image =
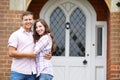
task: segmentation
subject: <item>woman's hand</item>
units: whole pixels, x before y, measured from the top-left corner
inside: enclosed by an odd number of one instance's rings
[[[44,56],[45,59],[50,60],[52,58],[52,54],[50,53],[46,54]]]

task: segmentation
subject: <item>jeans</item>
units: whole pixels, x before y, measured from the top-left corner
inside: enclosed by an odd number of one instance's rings
[[[38,80],[52,80],[53,78],[53,76],[49,74],[47,74],[41,73]]]
[[[36,76],[37,75],[32,74],[30,75],[22,74],[17,72],[11,71],[10,80],[35,80]]]

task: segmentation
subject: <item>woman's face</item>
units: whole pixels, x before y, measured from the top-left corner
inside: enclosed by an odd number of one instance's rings
[[[45,30],[45,28],[43,24],[40,23],[42,22],[37,22],[36,25],[36,32],[41,36],[44,34]]]

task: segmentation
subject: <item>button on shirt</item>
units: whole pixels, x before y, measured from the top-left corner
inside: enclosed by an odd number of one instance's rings
[[[20,29],[12,33],[8,41],[8,46],[12,46],[16,48],[18,52],[28,52],[33,51],[34,45],[33,37],[32,34],[34,33],[30,32],[26,32],[24,28],[22,26]],[[29,58],[13,58],[12,63],[11,70],[14,71],[24,74],[29,74],[27,75],[34,73],[32,74],[36,74],[36,68],[35,59]]]

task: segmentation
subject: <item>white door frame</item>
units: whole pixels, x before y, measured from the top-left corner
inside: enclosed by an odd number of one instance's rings
[[[95,31],[96,27],[96,22],[97,24],[96,17],[96,13],[94,9],[90,3],[86,0],[79,0],[79,2],[75,3],[80,6],[81,10],[82,9],[86,16],[86,18],[91,19],[90,22],[89,20],[87,26],[89,26],[88,30],[89,28],[91,32],[88,32],[93,36],[88,36],[92,38],[89,38],[91,43],[90,44],[92,45],[88,45],[87,45],[87,41],[86,44],[87,46],[89,46],[89,48],[91,47],[91,49],[88,49],[85,50],[91,51],[87,54],[91,57],[89,57],[90,62],[89,60],[90,64],[90,68],[89,66],[90,73],[89,78],[90,76],[90,80],[95,80],[96,79],[95,76],[95,71],[96,63],[95,65],[96,61],[95,62],[96,58],[95,55],[96,57],[96,44],[95,46],[96,42],[95,36],[97,35],[95,35],[96,29]],[[40,12],[40,14],[39,14],[41,18],[45,19],[48,24],[49,24],[49,19],[47,18],[49,18],[51,14],[47,14],[46,16],[46,12],[49,13],[53,11],[56,5],[57,7],[60,3],[58,2],[61,0],[49,0],[43,7]],[[50,11],[49,9],[48,11],[48,7],[51,7]],[[68,0],[70,2],[73,0]],[[64,0],[61,1],[64,2]],[[92,71],[92,75],[91,73]],[[63,10],[64,12],[64,9]],[[68,22],[68,19],[67,20]],[[89,54],[90,53],[92,54]]]
[[[105,21],[99,21],[97,23],[96,21],[96,26],[95,30],[96,28],[95,33],[96,40],[97,38],[97,29],[100,28],[102,29],[102,48],[101,55],[97,55],[97,40],[94,41],[96,41],[96,47],[95,51],[96,49],[95,54],[95,76],[96,74],[95,80],[107,80],[107,76],[106,78],[107,74],[107,71],[106,73],[107,69],[107,22]]]

